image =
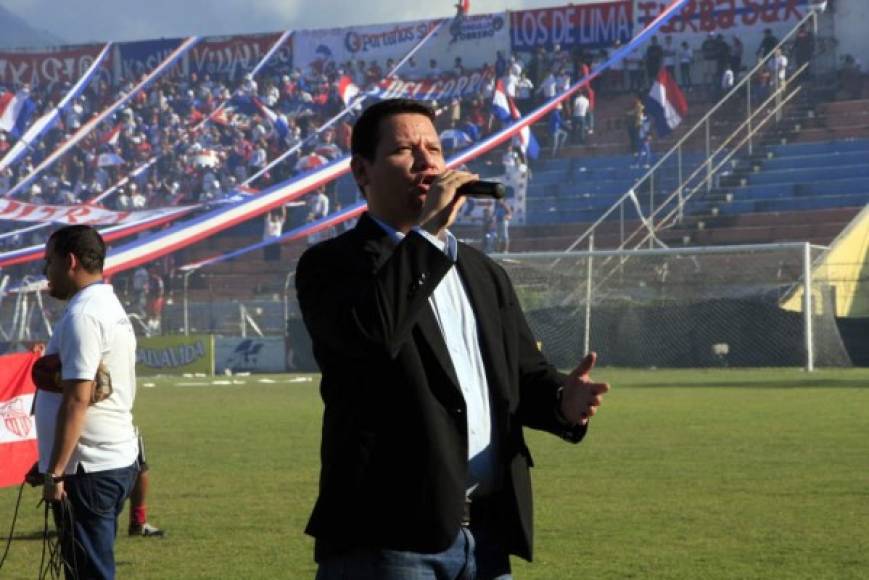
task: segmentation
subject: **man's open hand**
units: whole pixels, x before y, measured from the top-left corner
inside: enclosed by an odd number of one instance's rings
[[[573,425],[585,425],[591,416],[595,415],[601,404],[603,395],[610,390],[609,384],[593,382],[589,375],[595,364],[597,356],[595,352],[588,354],[578,366],[570,374],[563,388],[560,409],[564,418]]]

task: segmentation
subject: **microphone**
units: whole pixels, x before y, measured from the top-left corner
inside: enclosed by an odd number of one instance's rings
[[[465,183],[456,190],[457,195],[470,196],[488,196],[497,199],[502,199],[506,197],[506,188],[502,183],[491,181],[478,180],[473,182]]]

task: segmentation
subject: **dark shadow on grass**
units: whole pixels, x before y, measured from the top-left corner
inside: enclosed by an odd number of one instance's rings
[[[30,532],[23,533],[19,533],[13,536],[13,541],[43,541],[44,534],[42,530]],[[52,539],[56,537],[56,531],[50,530],[48,534],[49,539]]]
[[[624,387],[641,388],[695,388],[710,387],[714,388],[775,389],[818,388],[838,388],[869,389],[869,381],[857,379],[813,379],[808,377],[800,380],[779,383],[768,381],[730,381],[710,383],[699,381],[680,381],[653,383],[625,384]]]

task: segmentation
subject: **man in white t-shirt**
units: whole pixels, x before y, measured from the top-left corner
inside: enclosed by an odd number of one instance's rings
[[[60,375],[56,381],[36,381],[39,388],[35,405],[39,452],[39,472],[44,475],[44,499],[52,505],[67,577],[95,579],[114,578],[115,570],[113,548],[118,516],[136,478],[138,445],[132,414],[135,392],[135,336],[127,315],[111,285],[103,283],[104,241],[91,226],[77,225],[62,228],[51,235],[46,246],[45,271],[51,297],[69,302],[47,346],[44,358],[59,357]],[[110,394],[101,400],[95,396],[98,370],[100,387],[110,383]]]

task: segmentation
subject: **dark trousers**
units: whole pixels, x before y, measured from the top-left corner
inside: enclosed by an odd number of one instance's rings
[[[454,542],[443,552],[432,554],[404,551],[367,548],[359,548],[330,557],[319,563],[316,580],[508,580],[512,578],[508,554],[501,545],[497,520],[485,510],[477,510],[472,506],[470,526],[460,528]]]
[[[110,580],[115,578],[114,542],[117,531],[117,519],[122,510],[124,502],[132,490],[139,468],[135,463],[128,467],[89,473],[85,473],[80,466],[77,474],[64,478],[64,487],[68,499],[53,504],[54,519],[58,530],[66,580]]]

